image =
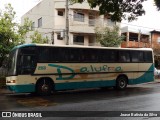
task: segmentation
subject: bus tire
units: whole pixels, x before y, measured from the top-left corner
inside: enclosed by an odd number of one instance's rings
[[[126,76],[119,76],[116,81],[116,89],[121,90],[126,88],[127,86],[127,80],[128,80]]]
[[[41,80],[37,82],[36,87],[36,91],[37,95],[44,96],[46,96],[51,95],[51,94],[53,90],[53,83],[49,80],[46,78],[45,78],[41,79]]]

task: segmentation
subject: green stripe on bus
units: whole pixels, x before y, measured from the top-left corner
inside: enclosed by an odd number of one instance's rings
[[[152,64],[150,68],[149,67],[148,71],[146,71],[143,75],[138,78],[134,79],[129,79],[129,80],[128,84],[138,84],[143,83],[150,82],[154,81],[154,64]],[[150,72],[151,71],[153,72]]]

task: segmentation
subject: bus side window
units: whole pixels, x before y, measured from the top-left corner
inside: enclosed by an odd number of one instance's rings
[[[87,62],[92,62],[91,56],[91,52],[90,49],[83,49],[84,61]]]
[[[54,48],[49,48],[49,62],[59,62],[61,58],[59,57],[58,57],[60,53],[60,51],[58,47],[52,47]]]
[[[121,63],[122,62],[126,62],[126,57],[123,55],[121,55],[119,59]]]
[[[109,57],[111,57],[107,54],[109,53],[108,50],[102,49],[103,50],[99,50],[99,58],[100,62],[109,62]]]
[[[130,56],[129,51],[119,51],[119,61],[122,62],[130,62]]]
[[[94,49],[85,49],[83,50],[84,60],[85,62],[89,62],[93,63],[97,61],[97,59],[96,56],[97,58],[96,53],[98,51],[94,51]]]
[[[42,62],[47,62],[49,59],[49,49],[47,48],[40,48],[39,51],[39,61]]]
[[[148,51],[146,51],[145,50],[144,55],[145,62],[151,62],[151,64],[153,60],[152,59],[152,52]]]
[[[61,55],[62,62],[69,62],[69,56],[70,52],[69,54],[69,49],[65,48],[63,49],[62,49],[60,53]]]
[[[139,62],[144,62],[144,56],[142,51],[139,51],[138,54]]]
[[[93,62],[99,62],[99,53],[98,55],[99,51],[100,50],[91,50],[91,58]]]
[[[70,50],[69,59],[69,61],[74,62],[79,62],[80,61],[79,58],[80,54],[79,56],[79,49],[72,48],[68,49]]]
[[[109,61],[115,63],[113,62],[117,62],[118,51],[117,50],[113,50],[109,52],[109,59],[110,57]]]
[[[132,51],[131,56],[132,63],[133,62],[139,62],[138,55],[138,51]]]
[[[79,49],[80,56],[79,59],[80,64],[81,62],[85,62],[85,57],[83,49]]]

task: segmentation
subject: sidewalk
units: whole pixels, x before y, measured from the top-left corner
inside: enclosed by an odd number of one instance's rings
[[[160,83],[160,78],[155,78],[154,82]]]

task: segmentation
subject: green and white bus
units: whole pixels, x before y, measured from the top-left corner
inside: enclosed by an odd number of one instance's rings
[[[154,80],[154,72],[153,53],[152,49],[148,48],[123,48],[101,47],[95,47],[73,46],[61,46],[38,44],[24,44],[26,45],[15,46],[10,53],[9,58],[8,71],[8,75],[6,78],[6,84],[8,89],[16,93],[30,93],[35,92],[40,95],[50,95],[53,91],[74,89],[83,88],[109,87],[110,86],[114,87],[118,89],[124,89],[128,85],[150,82]]]

